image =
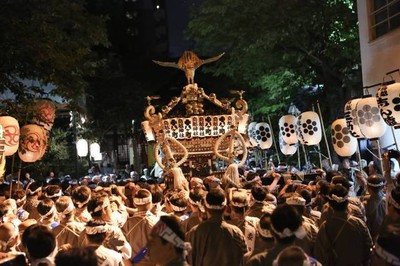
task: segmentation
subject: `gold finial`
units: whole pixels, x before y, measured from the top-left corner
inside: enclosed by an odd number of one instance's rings
[[[160,96],[156,95],[158,96],[148,96],[144,98],[147,100],[149,107],[151,105],[151,101],[154,100],[160,99]]]
[[[246,92],[242,90],[230,90],[230,93],[233,94],[239,95],[240,99],[243,99],[243,94]]]
[[[194,52],[190,51],[184,51],[183,55],[179,59],[178,63],[172,62],[164,62],[153,60],[153,62],[159,65],[166,67],[172,67],[180,69],[184,71],[188,82],[188,84],[194,84],[194,80],[195,70],[202,65],[208,63],[216,61],[220,59],[224,54],[224,53],[214,57],[203,60],[198,57]]]

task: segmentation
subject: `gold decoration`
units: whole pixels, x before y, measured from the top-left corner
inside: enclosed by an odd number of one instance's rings
[[[178,63],[172,62],[164,62],[153,60],[153,62],[161,66],[168,67],[172,67],[180,69],[184,71],[187,79],[188,84],[193,84],[194,82],[195,70],[202,65],[208,63],[216,61],[220,59],[224,54],[224,53],[214,57],[203,60],[198,57],[194,52],[190,51],[184,51],[183,55],[179,59]]]

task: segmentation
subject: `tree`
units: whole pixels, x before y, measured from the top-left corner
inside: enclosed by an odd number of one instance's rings
[[[87,83],[84,78],[93,74],[95,69],[102,63],[92,50],[93,46],[107,46],[108,42],[105,25],[106,18],[90,14],[86,9],[86,0],[1,0],[0,27],[2,31],[0,38],[0,92],[3,93],[8,90],[14,93],[18,97],[23,98],[27,95],[39,95],[44,93],[43,87],[49,84],[54,85],[51,93],[61,96],[65,99],[74,100],[82,94]],[[23,80],[34,80],[39,82],[40,86],[33,86]]]
[[[360,70],[360,61],[356,5],[356,1],[348,0],[292,0],[288,1],[272,0],[264,1],[250,0],[246,1],[234,0],[206,0],[198,8],[194,9],[187,31],[189,37],[195,40],[199,51],[205,54],[215,54],[225,51],[227,55],[216,64],[207,66],[207,70],[217,75],[226,75],[243,84],[248,86],[250,94],[250,106],[262,115],[273,112],[277,115],[282,114],[282,107],[288,106],[296,92],[305,85],[323,84],[322,94],[318,96],[322,106],[329,110],[329,120],[342,113],[345,99],[350,95],[351,88],[361,87]],[[336,108],[331,108],[333,102]]]

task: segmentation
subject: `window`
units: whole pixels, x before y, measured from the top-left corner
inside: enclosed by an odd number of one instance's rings
[[[391,31],[396,28],[400,27],[400,0],[371,0],[371,9],[370,18],[372,39],[375,39]]]

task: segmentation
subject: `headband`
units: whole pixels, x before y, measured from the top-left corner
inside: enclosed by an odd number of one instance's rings
[[[260,223],[257,223],[256,228],[258,232],[262,237],[267,238],[273,238],[273,235],[272,235],[270,230],[261,228]]]
[[[278,232],[274,227],[272,223],[271,224],[271,230],[277,235],[281,238],[285,238],[293,236],[293,235],[300,239],[303,239],[306,235],[307,234],[303,226],[301,226],[294,231],[288,228],[285,228],[282,232]]]
[[[53,205],[49,211],[45,214],[43,215],[39,214],[41,218],[42,219],[46,218],[54,213],[56,209],[55,205]]]
[[[106,233],[108,231],[108,227],[105,225],[98,225],[100,226],[96,226],[90,227],[92,226],[87,226],[85,230],[86,230],[86,234],[89,235],[93,235],[101,233]]]
[[[347,195],[344,197],[337,196],[334,194],[330,195],[332,196],[328,196],[328,199],[332,200],[338,203],[342,203],[346,201],[347,201],[348,197],[348,195]]]
[[[188,200],[190,204],[198,206],[199,204],[199,202],[196,202],[189,197],[188,196]]]
[[[235,207],[241,207],[239,208],[244,207],[245,207],[249,205],[249,203],[247,199],[246,200],[244,203],[232,201],[231,200],[230,204]]]
[[[193,182],[191,181],[198,183],[203,184],[203,180],[200,178],[194,177],[190,179],[190,182]]]
[[[31,265],[32,266],[37,266],[42,264],[49,265],[53,265],[55,264],[54,259],[55,261],[55,257],[58,251],[57,243],[54,249],[51,254],[50,253],[47,257],[41,258],[35,258],[31,256],[30,255],[28,249],[26,252],[28,256],[29,259],[30,257]]]
[[[0,247],[1,247],[3,252],[7,252],[3,249],[5,249],[9,246],[11,242],[17,238],[19,234],[19,230],[18,225],[17,227],[14,223],[10,223],[13,224],[14,228],[13,234],[10,237],[7,241],[0,240]]]
[[[301,206],[305,206],[306,204],[306,200],[304,198],[296,196],[292,197],[291,197],[287,199],[286,198],[286,203],[289,205]]]
[[[93,211],[92,213],[95,213],[104,209],[109,206],[110,206],[110,202],[108,198],[105,198],[105,199],[102,205],[97,206]]]
[[[186,242],[176,235],[176,233],[171,230],[165,223],[160,220],[153,226],[152,230],[159,236],[176,247],[185,250],[183,251],[188,251],[192,248],[189,242]]]
[[[309,256],[305,253],[304,253],[306,257],[307,258],[303,260],[303,262],[302,266],[312,266],[320,265],[322,264],[318,264],[317,261],[312,261]],[[282,252],[279,255],[278,253],[278,257],[273,261],[272,266],[279,266],[279,261],[280,255]]]
[[[26,200],[26,194],[23,198],[19,199],[16,200],[17,205],[18,204],[21,203]]]
[[[170,204],[173,210],[173,211],[177,212],[181,212],[186,210],[187,208],[186,206],[184,207],[177,206],[173,204],[169,201]]]
[[[144,205],[152,202],[152,196],[151,193],[148,197],[144,198],[140,198],[134,197],[133,202],[134,200],[135,205]]]
[[[205,206],[209,209],[217,210],[221,210],[225,208],[223,207],[225,207],[227,203],[226,199],[219,205],[212,205],[207,202],[207,200],[204,201]]]
[[[369,182],[367,182],[367,185],[373,187],[380,187],[384,186],[384,182],[382,181],[381,180],[378,184],[374,184]]]
[[[256,200],[252,194],[251,197],[251,198],[253,202],[260,203],[265,203],[265,200]]]
[[[63,210],[61,214],[64,219],[66,216],[67,215],[74,211],[75,209],[75,207],[73,203],[72,202],[71,200],[69,203],[69,204],[66,209]]]
[[[246,179],[247,183],[251,184],[254,183],[262,181],[260,180],[262,179],[258,176],[253,179],[248,181],[248,179],[247,181]]]
[[[276,207],[275,205],[269,204],[265,204],[262,208],[262,213],[265,213],[272,214],[273,212]]]
[[[38,187],[36,190],[32,191],[31,191],[29,187],[26,191],[27,194],[32,195],[33,195],[37,193],[42,190],[42,187]]]
[[[50,198],[61,197],[62,195],[62,191],[60,188],[59,192],[56,193],[52,195],[48,195],[46,191],[45,193],[45,197]]]
[[[79,207],[77,208],[81,208],[90,201],[91,197],[91,195],[89,195],[88,199],[82,202],[76,201],[75,204]]]
[[[391,192],[388,197],[388,203],[390,203],[395,208],[398,210],[400,210],[400,205],[397,201],[396,203],[395,199],[392,197]]]

